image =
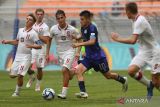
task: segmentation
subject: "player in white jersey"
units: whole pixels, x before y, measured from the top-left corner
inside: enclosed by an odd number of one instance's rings
[[[68,84],[69,86],[69,81],[72,77],[72,72],[73,74],[72,67],[77,63],[73,60],[79,57],[80,49],[80,47],[76,52],[76,49],[72,48],[72,43],[81,38],[81,36],[77,29],[72,26],[66,23],[66,19],[65,12],[62,10],[58,10],[56,13],[56,19],[58,23],[58,24],[51,27],[50,32],[51,36],[55,38],[56,43],[56,47],[59,60],[61,67],[62,65],[63,81],[63,86],[61,94],[58,94],[58,98],[65,99],[67,94]]]
[[[33,28],[38,34],[40,38],[40,40],[44,41],[43,42],[42,47],[42,49],[36,50],[37,49],[32,49],[32,59],[31,63],[33,64],[34,62],[36,63],[37,71],[38,71],[37,74],[37,82],[35,87],[35,91],[40,91],[40,85],[43,75],[42,69],[44,68],[46,62],[46,58],[48,58],[49,54],[49,52],[46,53],[47,49],[48,47],[49,49],[49,38],[50,34],[49,32],[49,28],[46,23],[43,22],[43,18],[45,13],[43,9],[39,8],[37,9],[36,9],[35,13],[37,21],[36,22],[33,26]],[[31,87],[33,81],[35,80],[34,71],[31,70],[31,66],[28,72],[28,73],[30,76],[30,78],[26,85],[27,88]]]
[[[23,85],[23,78],[27,72],[30,66],[31,62],[31,49],[33,48],[38,49],[42,48],[40,44],[39,46],[40,41],[37,33],[32,28],[33,25],[36,21],[36,19],[33,14],[29,14],[26,19],[26,26],[24,28],[20,28],[17,35],[17,39],[15,40],[3,40],[2,43],[5,44],[18,45],[14,62],[13,63],[11,68],[10,77],[13,78],[18,77],[17,83],[15,91],[12,96],[19,96],[20,90]]]
[[[152,28],[151,27],[147,20],[146,21],[145,17],[139,14],[138,13],[138,8],[136,3],[132,2],[126,4],[126,13],[129,19],[131,19],[133,22],[133,35],[128,38],[123,38],[119,37],[119,35],[115,33],[112,33],[112,39],[118,42],[129,44],[135,44],[137,41],[139,44],[139,50],[138,54],[134,57],[129,66],[128,71],[129,75],[140,82],[146,86],[147,86],[147,91],[148,91],[147,95],[150,99],[152,95],[153,97],[153,89],[154,85],[159,91],[160,89],[160,80],[159,76],[160,70],[160,56],[159,49],[157,49],[157,46],[158,44],[153,36]],[[150,65],[152,68],[151,72],[152,76],[152,81],[148,80],[143,74],[142,71],[146,64]]]

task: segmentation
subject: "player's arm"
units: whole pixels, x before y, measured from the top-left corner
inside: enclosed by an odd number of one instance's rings
[[[33,44],[26,44],[27,49],[28,48],[41,49],[42,48],[41,43],[42,45],[42,41],[40,40],[35,41],[35,44],[31,45]]]
[[[96,38],[91,38],[90,40],[85,42],[77,43],[72,44],[73,49],[74,48],[82,46],[86,46],[93,45],[96,43]]]
[[[47,42],[46,57],[46,61],[50,60],[49,59],[49,54],[52,41],[52,38],[49,38]]]
[[[2,40],[2,44],[9,44],[14,45],[18,45],[18,40]]]
[[[127,38],[123,38],[119,37],[120,36],[116,33],[112,33],[111,36],[112,39],[117,42],[128,44],[135,44],[136,43],[138,38],[138,34],[134,34]]]

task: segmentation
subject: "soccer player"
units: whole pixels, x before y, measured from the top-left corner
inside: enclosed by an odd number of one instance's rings
[[[43,20],[45,13],[43,9],[39,8],[35,10],[36,19],[37,19],[35,24],[33,25],[33,29],[38,33],[40,40],[44,41],[43,42],[42,49],[36,50],[37,49],[32,49],[32,59],[31,63],[33,64],[34,62],[36,63],[37,71],[37,80],[35,88],[35,91],[40,91],[40,84],[43,76],[43,72],[42,69],[43,69],[45,65],[46,59],[47,58],[49,57],[49,47],[50,49],[49,44],[50,46],[49,41],[50,32],[49,34],[49,28],[46,23],[43,22]],[[32,64],[28,72],[28,73],[30,76],[30,78],[26,85],[27,88],[31,87],[33,81],[35,80],[34,71],[31,70]]]
[[[129,66],[128,71],[129,75],[133,78],[137,80],[139,82],[143,84],[147,87],[147,92],[148,90],[147,96],[149,97],[153,96],[153,89],[154,85],[159,91],[160,89],[160,80],[159,76],[160,70],[160,62],[158,62],[160,58],[158,57],[160,56],[157,47],[157,43],[153,35],[152,29],[151,26],[146,19],[146,18],[138,13],[138,8],[136,3],[132,2],[128,3],[125,5],[126,14],[128,17],[129,20],[130,18],[133,22],[133,33],[130,37],[126,38],[123,38],[119,36],[120,35],[116,33],[112,33],[111,36],[113,40],[121,43],[130,44],[135,44],[137,41],[139,44],[139,50],[138,54],[134,57]],[[148,80],[142,73],[143,69],[147,64],[151,66],[152,66],[152,81]]]
[[[15,40],[3,40],[2,43],[5,44],[18,45],[18,47],[16,53],[15,59],[13,63],[11,68],[10,77],[13,78],[18,77],[17,83],[15,91],[12,96],[19,96],[21,87],[23,86],[23,78],[27,72],[31,64],[31,49],[33,48],[38,49],[42,48],[40,44],[41,43],[39,39],[38,35],[32,27],[36,20],[35,16],[33,14],[29,14],[26,18],[26,24],[24,28],[20,28],[17,35],[17,39]]]
[[[91,22],[91,15],[90,11],[86,10],[85,10],[80,13],[81,31],[82,36],[83,40],[83,42],[79,43],[73,43],[73,45],[71,45],[75,48],[78,47],[85,46],[85,51],[86,55],[83,60],[81,60],[79,65],[76,66],[76,73],[80,90],[80,93],[76,93],[76,96],[79,98],[87,98],[88,96],[87,92],[86,92],[84,80],[83,76],[84,72],[92,68],[94,68],[95,71],[100,71],[105,78],[108,79],[113,79],[122,83],[123,87],[123,91],[126,92],[127,90],[128,85],[127,82],[127,77],[123,77],[119,75],[116,73],[111,73],[108,66],[108,61],[107,63],[106,57],[104,53],[100,47],[99,45],[98,38],[98,34],[97,27],[93,24]]]
[[[58,24],[55,25],[51,27],[50,32],[51,36],[54,37],[55,37],[55,39],[57,47],[57,53],[59,60],[61,67],[62,65],[63,81],[63,85],[61,94],[58,94],[58,98],[65,99],[66,99],[68,86],[69,85],[69,81],[72,77],[74,73],[74,69],[72,69],[76,64],[77,63],[73,60],[79,57],[80,50],[79,48],[76,52],[76,49],[72,48],[72,43],[81,38],[81,36],[79,32],[72,26],[67,23],[66,20],[65,12],[62,10],[57,10],[56,14],[55,15],[56,19],[58,23]],[[52,38],[51,39],[52,41]]]

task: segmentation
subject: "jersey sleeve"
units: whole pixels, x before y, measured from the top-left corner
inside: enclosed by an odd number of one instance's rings
[[[140,35],[144,32],[146,28],[145,23],[141,21],[142,22],[136,22],[133,27],[133,34]]]
[[[96,34],[97,30],[96,27],[92,26],[90,28],[90,39],[96,39]]]
[[[50,37],[49,29],[48,25],[47,27],[45,27],[43,32],[43,36],[49,36]]]
[[[73,35],[78,39],[81,38],[81,35],[79,31],[77,31],[79,30],[75,28],[73,31]]]
[[[51,27],[50,32],[50,37],[53,38],[55,36],[54,31],[54,27]]]

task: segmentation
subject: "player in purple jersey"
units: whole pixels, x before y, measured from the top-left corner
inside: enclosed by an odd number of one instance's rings
[[[123,91],[126,92],[128,88],[127,77],[123,77],[119,75],[116,73],[111,73],[108,66],[108,61],[107,63],[106,57],[104,53],[100,47],[98,41],[98,32],[96,26],[91,23],[91,14],[89,11],[85,10],[80,13],[81,29],[81,31],[83,42],[79,43],[74,43],[73,46],[74,48],[78,47],[85,46],[85,51],[86,55],[85,57],[76,68],[76,73],[80,90],[80,93],[76,93],[76,96],[79,98],[87,98],[88,96],[88,94],[86,92],[84,80],[83,76],[84,72],[92,68],[94,68],[95,71],[99,71],[103,74],[106,79],[114,79],[119,82],[122,83],[123,87]]]

